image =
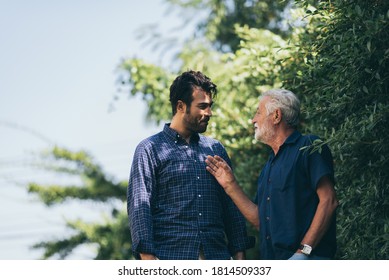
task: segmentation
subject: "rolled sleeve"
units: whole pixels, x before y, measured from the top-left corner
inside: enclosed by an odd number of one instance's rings
[[[141,143],[137,148],[135,152],[131,168],[127,194],[127,207],[132,243],[132,249],[136,257],[139,257],[139,253],[147,253],[154,254],[155,250],[153,236],[153,228],[151,212],[151,208],[153,192],[155,188],[154,159],[150,150]]]

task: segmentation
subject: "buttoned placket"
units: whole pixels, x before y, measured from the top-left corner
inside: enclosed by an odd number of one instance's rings
[[[191,160],[195,166],[196,174],[196,179],[195,177],[196,182],[195,186],[196,196],[196,202],[198,217],[198,222],[199,232],[202,233],[201,226],[202,217],[204,213],[202,211],[203,198],[202,197],[201,189],[202,188],[196,187],[200,185],[200,180],[202,179],[200,175],[200,171],[201,167],[199,166],[198,157],[198,152],[199,146],[195,144],[191,144]]]
[[[270,163],[268,169],[266,178],[267,180],[267,187],[265,192],[266,196],[266,205],[265,209],[266,209],[265,213],[266,233],[266,238],[267,242],[271,242],[271,231],[270,233],[271,224],[270,226],[271,220],[271,195],[272,183],[271,176],[272,172],[272,168],[275,164],[276,156],[272,156],[270,160]]]
[[[199,172],[200,168],[199,166],[195,166],[199,163],[198,162],[196,155],[199,153],[197,151],[198,147],[194,144],[189,144],[177,134],[175,142],[178,146],[178,148],[183,150],[189,161],[190,160],[195,165],[194,169],[196,173],[194,180],[195,182],[195,186],[199,185],[199,182],[201,179]],[[202,198],[202,194],[200,193],[198,188],[194,188],[194,190],[198,193],[196,194],[197,204],[196,202],[198,221],[198,225],[200,229],[199,232],[202,233],[201,226],[200,228],[201,220],[203,214],[201,211]]]

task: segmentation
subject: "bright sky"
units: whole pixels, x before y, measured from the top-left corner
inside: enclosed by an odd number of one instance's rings
[[[146,106],[138,99],[128,99],[124,97],[115,103],[116,110],[108,114],[108,109],[116,90],[117,66],[123,57],[140,57],[155,63],[161,62],[157,52],[137,39],[136,32],[143,25],[158,23],[158,28],[166,34],[183,22],[176,13],[167,13],[169,6],[162,0],[144,0],[140,1],[120,0],[73,0],[63,1],[41,0],[0,0],[0,223],[0,259],[32,259],[40,257],[41,252],[27,249],[33,244],[65,233],[64,218],[100,216],[101,208],[92,203],[83,206],[68,203],[60,207],[46,208],[31,195],[27,195],[24,186],[29,181],[43,181],[48,179],[47,174],[30,169],[31,152],[37,153],[49,146],[40,136],[41,135],[60,145],[73,150],[85,149],[91,153],[108,173],[119,179],[127,180],[133,152],[137,143],[144,138],[158,131],[158,127],[144,124]],[[94,255],[85,250],[80,250],[73,258],[89,258]]]

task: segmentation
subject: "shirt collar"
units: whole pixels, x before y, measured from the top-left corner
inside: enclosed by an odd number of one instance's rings
[[[286,140],[285,140],[284,144],[292,144],[296,142],[301,135],[301,133],[299,131],[295,130],[291,135],[290,134]]]
[[[289,135],[282,145],[281,145],[278,153],[276,154],[278,155],[280,151],[284,148],[284,146],[291,144],[294,144],[300,138],[301,134],[299,131],[295,130],[291,135]],[[275,157],[274,152],[275,151],[271,150],[271,157]]]
[[[181,141],[185,141],[174,129],[170,128],[170,123],[166,123],[163,129],[164,133],[166,133],[170,139],[171,138],[176,143]],[[194,133],[191,137],[191,143],[192,141],[196,143],[199,141],[200,137],[198,133]]]

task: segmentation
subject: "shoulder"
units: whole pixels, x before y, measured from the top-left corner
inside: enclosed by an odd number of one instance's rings
[[[216,147],[224,149],[224,147],[221,142],[215,139],[208,136],[200,135],[199,134],[200,139],[199,141],[203,144],[208,145],[206,146]]]
[[[305,151],[305,152],[309,151],[309,155],[311,153],[319,147],[325,144],[319,137],[313,134],[303,134],[297,131],[296,131],[287,139],[288,143],[293,143],[292,147],[301,151]]]
[[[315,157],[319,156],[321,157],[328,158],[328,160],[332,160],[332,155],[329,147],[326,142],[318,136],[316,135],[310,134],[306,134],[308,135],[302,135],[300,142],[300,148],[301,150],[305,150],[309,153],[305,153],[310,157]]]
[[[316,136],[318,135],[311,134],[307,134],[305,135],[301,135],[301,141],[304,143],[309,144],[313,144],[317,142],[316,140],[317,140],[321,141],[320,137]]]
[[[154,148],[159,146],[164,140],[163,132],[162,131],[158,133],[147,138],[143,140],[137,145],[136,150],[137,151],[148,151],[154,149]]]
[[[309,134],[303,135],[301,133],[301,135],[297,141],[298,141],[298,145],[300,148],[307,149],[315,149],[322,147],[327,146],[324,140],[323,140],[318,136],[313,134]]]

